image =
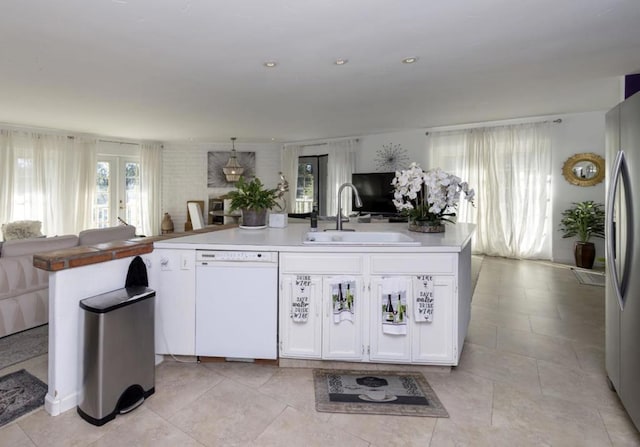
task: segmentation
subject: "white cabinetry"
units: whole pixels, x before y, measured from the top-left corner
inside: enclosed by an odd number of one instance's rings
[[[332,254],[317,254],[311,255],[294,253],[286,254],[280,253],[280,356],[292,358],[315,358],[345,360],[361,360],[363,351],[362,336],[362,321],[367,309],[364,297],[361,273],[363,268],[361,255],[348,254],[337,257]],[[355,307],[351,321],[345,320],[335,323],[333,312],[332,285],[338,275],[342,278],[349,277],[354,280],[356,291]],[[294,321],[292,303],[301,295],[308,296],[309,303],[306,321]],[[301,281],[309,281],[311,293],[301,293],[300,285]]]
[[[296,358],[321,359],[322,333],[322,277],[305,275],[282,275],[280,281],[280,313],[279,322],[280,344],[280,352]],[[304,308],[297,307],[297,312],[303,312],[306,316],[298,316],[299,321],[294,321],[294,301],[301,295],[300,291],[301,287],[304,297]]]
[[[459,253],[375,253],[322,254],[280,253],[280,353],[281,357],[378,362],[457,365],[462,342],[466,333],[466,326],[458,331],[458,307]],[[391,334],[383,332],[383,281],[390,276],[406,285],[406,334]],[[337,277],[354,279],[357,291],[353,321],[335,322],[332,310],[332,285]],[[416,322],[414,297],[417,292],[415,278],[419,275],[428,275],[432,277],[434,302],[432,322]],[[307,322],[294,322],[291,313],[291,303],[297,292],[295,285],[296,278],[308,278],[312,285]],[[464,306],[468,306],[468,299],[463,299]],[[462,273],[469,277],[469,272]]]
[[[156,248],[153,253],[156,267],[150,281],[150,287],[156,291],[155,310],[155,346],[157,354],[190,355],[195,355],[195,249],[168,249]]]

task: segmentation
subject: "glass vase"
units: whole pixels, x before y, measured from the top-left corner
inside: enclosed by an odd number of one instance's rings
[[[442,233],[445,231],[445,227],[443,223],[438,221],[411,220],[409,220],[409,231],[428,233]]]

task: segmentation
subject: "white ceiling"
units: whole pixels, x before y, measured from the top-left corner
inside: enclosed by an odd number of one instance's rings
[[[240,141],[296,141],[514,118],[608,109],[619,101],[620,76],[640,71],[640,0],[290,0],[3,0],[0,10],[0,122],[132,138],[162,140],[226,141],[233,135]],[[419,56],[419,62],[409,65],[400,63],[407,56]],[[262,65],[265,60],[278,60],[278,68],[268,69]],[[332,63],[339,57],[350,60],[341,67]]]

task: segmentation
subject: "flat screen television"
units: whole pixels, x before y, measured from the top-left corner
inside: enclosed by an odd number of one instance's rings
[[[393,188],[391,182],[395,176],[395,172],[378,172],[374,173],[356,173],[352,174],[352,183],[357,189],[363,204],[362,208],[357,208],[353,205],[353,211],[357,211],[363,214],[369,214],[389,216],[396,216],[398,212],[392,202],[393,198]],[[355,198],[352,203],[355,204]]]

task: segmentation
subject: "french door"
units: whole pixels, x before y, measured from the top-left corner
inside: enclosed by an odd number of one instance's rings
[[[95,228],[102,228],[117,225],[124,222],[141,229],[142,223],[142,218],[140,196],[140,164],[139,159],[132,157],[110,156],[98,156],[96,183],[96,194],[93,212],[93,222]]]

